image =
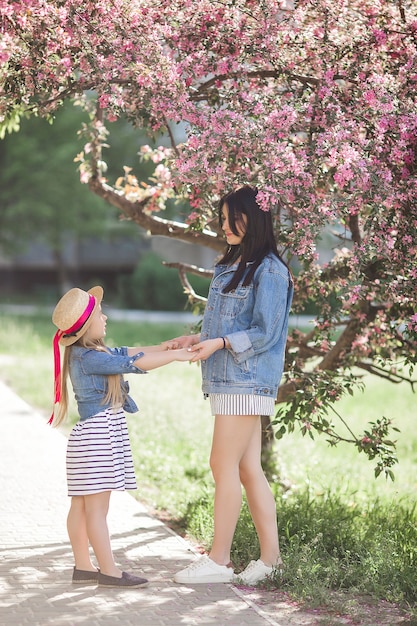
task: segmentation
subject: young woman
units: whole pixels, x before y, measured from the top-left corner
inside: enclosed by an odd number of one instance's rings
[[[65,418],[68,406],[67,378],[69,374],[77,403],[80,419],[70,433],[67,449],[67,472],[68,494],[72,499],[67,521],[67,527],[75,562],[72,578],[74,584],[96,584],[106,587],[142,587],[148,584],[146,579],[121,571],[114,561],[107,522],[111,490],[137,489],[125,413],[137,411],[137,406],[128,394],[129,388],[122,375],[126,373],[143,373],[174,361],[190,361],[191,353],[184,349],[168,350],[168,343],[144,348],[134,347],[108,348],[104,343],[107,316],[101,310],[103,290],[99,285],[86,292],[77,288],[72,289],[61,298],[53,313],[52,320],[58,329],[54,339],[55,379],[55,402],[59,404],[56,417],[52,416],[50,422],[57,426]],[[66,346],[61,377],[59,345]],[[89,545],[93,548],[99,569],[91,561]]]
[[[215,417],[210,464],[215,483],[214,518],[214,538],[210,552],[176,574],[174,580],[179,583],[229,582],[236,579],[230,559],[231,546],[242,503],[241,484],[245,490],[250,511],[260,543],[260,558],[252,561],[238,577],[245,584],[255,584],[269,575],[282,564],[279,548],[275,501],[261,466],[261,415],[273,415],[278,387],[283,371],[289,312],[293,294],[291,274],[279,255],[274,237],[271,213],[260,208],[256,200],[257,190],[247,185],[221,198],[219,206],[219,220],[227,241],[226,252],[216,266],[208,297],[200,335],[179,337],[171,341],[171,347],[188,347],[192,352],[194,361],[201,361],[203,393],[210,399],[212,413]]]

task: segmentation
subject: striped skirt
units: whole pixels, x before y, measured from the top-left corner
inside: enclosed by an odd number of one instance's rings
[[[275,402],[274,398],[256,395],[234,394],[215,394],[209,394],[212,415],[270,415],[274,414],[275,406]]]
[[[67,483],[69,496],[84,496],[111,490],[129,490],[137,488],[125,413],[122,409],[118,410],[108,409],[76,424],[69,435],[66,458]]]

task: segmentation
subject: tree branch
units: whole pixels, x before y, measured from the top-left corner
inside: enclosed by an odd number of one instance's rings
[[[110,204],[120,210],[127,218],[132,220],[152,235],[157,235],[175,238],[190,243],[196,243],[203,245],[219,252],[224,249],[224,241],[219,239],[215,233],[206,229],[201,232],[192,231],[187,225],[182,223],[164,219],[153,215],[148,215],[145,211],[146,206],[151,198],[133,202],[125,198],[125,196],[116,191],[110,186],[100,181],[98,177],[92,177],[88,183],[90,190]]]
[[[178,269],[182,273],[190,273],[194,275],[201,276],[205,278],[211,278],[213,275],[213,271],[198,267],[198,266],[177,262],[164,262],[163,264],[168,267]]]
[[[361,242],[362,238],[360,230],[359,221],[358,215],[350,215],[349,220],[349,226],[352,236],[352,241],[359,245]]]
[[[381,378],[387,380],[392,383],[398,384],[405,382],[409,383],[411,387],[413,392],[415,391],[415,385],[417,381],[410,378],[397,373],[397,372],[388,371],[372,363],[368,363],[360,361],[355,363],[355,366]]]
[[[341,352],[345,350],[349,350],[359,330],[359,323],[355,318],[347,323],[346,327],[338,339],[333,347],[325,356],[318,366],[318,369],[323,370],[335,370],[338,365]]]
[[[179,277],[185,293],[192,302],[205,303],[207,302],[207,298],[204,297],[197,294],[192,286],[189,281],[187,275],[187,268],[194,268],[193,274],[200,275],[205,274],[210,277],[213,273],[196,267],[179,263],[173,263],[163,262],[162,265],[169,267],[175,267],[178,269]]]

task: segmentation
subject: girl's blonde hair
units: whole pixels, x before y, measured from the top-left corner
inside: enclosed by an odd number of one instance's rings
[[[88,339],[84,334],[76,343],[65,347],[61,377],[61,398],[57,412],[53,421],[53,425],[57,426],[63,422],[67,416],[69,404],[68,385],[67,383],[69,375],[69,360],[72,347],[76,345],[86,348],[93,349],[104,352],[109,352],[101,339],[95,340]],[[107,375],[107,390],[106,394],[102,400],[102,404],[108,404],[113,407],[118,408],[123,406],[126,396],[126,392],[122,384],[123,380],[121,374],[114,374],[112,375]]]

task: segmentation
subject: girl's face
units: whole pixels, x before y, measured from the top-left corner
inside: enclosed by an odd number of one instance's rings
[[[236,221],[235,225],[238,232],[237,235],[233,233],[229,224],[229,210],[226,202],[222,207],[221,211],[222,219],[222,229],[225,234],[228,245],[238,245],[241,243],[246,231],[247,217],[242,213],[240,221]]]
[[[106,323],[107,317],[102,311],[100,305],[93,315],[92,321],[89,327],[86,332],[86,337],[91,340],[95,340],[102,339],[106,334]]]

